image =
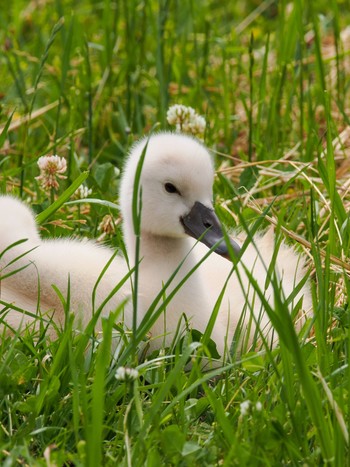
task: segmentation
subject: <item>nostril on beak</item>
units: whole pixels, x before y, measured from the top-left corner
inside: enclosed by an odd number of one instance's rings
[[[205,228],[208,229],[212,227],[212,225],[209,221],[205,221],[204,224]]]

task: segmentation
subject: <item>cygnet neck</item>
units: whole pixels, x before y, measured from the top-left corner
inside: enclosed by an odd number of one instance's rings
[[[174,262],[176,268],[191,250],[192,244],[190,237],[172,237],[157,235],[143,230],[140,237],[140,258],[142,258],[142,262],[153,262],[159,264],[163,262]],[[129,260],[132,265],[135,261],[136,237],[133,228],[130,226],[124,226],[124,233]]]
[[[161,236],[143,232],[141,236],[141,252],[143,256],[147,256],[150,254],[155,257],[162,257],[163,261],[167,261],[167,258],[173,257],[180,261],[187,255],[191,248],[190,241],[188,237],[173,237]]]

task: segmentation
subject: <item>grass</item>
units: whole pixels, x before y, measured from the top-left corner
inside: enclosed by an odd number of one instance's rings
[[[103,339],[88,353],[86,349],[92,330],[73,336],[71,316],[55,341],[49,340],[44,323],[36,337],[31,333],[0,338],[0,461],[5,465],[315,465],[347,466],[349,459],[349,262],[349,106],[349,5],[348,1],[236,2],[115,1],[87,2],[23,2],[15,0],[1,13],[1,24],[0,192],[12,192],[25,199],[37,211],[43,237],[77,235],[94,238],[102,235],[98,227],[117,199],[120,169],[131,143],[158,123],[165,129],[167,106],[178,103],[192,106],[209,121],[204,140],[213,151],[216,164],[215,198],[218,214],[229,228],[244,224],[263,228],[275,223],[278,232],[306,253],[310,269],[315,319],[305,337],[296,334],[283,301],[267,310],[281,339],[277,350],[247,351],[223,367],[203,372],[196,357],[190,370],[187,366],[189,356],[200,353],[188,332],[183,342],[136,361],[134,343],[127,338],[117,360],[109,358],[114,316],[103,322]],[[41,190],[35,177],[39,175],[36,163],[39,156],[56,153],[67,158],[69,175],[54,198]],[[91,204],[65,204],[83,181],[92,189]],[[119,365],[138,369],[139,377],[122,381],[114,377]],[[119,229],[104,236],[112,247],[123,248]],[[136,338],[145,339],[147,320]]]

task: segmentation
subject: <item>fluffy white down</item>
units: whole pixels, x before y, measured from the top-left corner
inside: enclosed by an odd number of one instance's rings
[[[64,321],[64,311],[63,306],[52,285],[57,287],[67,300],[68,282],[70,286],[70,308],[77,316],[75,321],[76,327],[85,326],[92,316],[93,310],[97,310],[99,306],[128,272],[125,261],[119,256],[115,257],[97,286],[94,305],[93,301],[93,290],[101,273],[114,253],[111,249],[100,246],[89,240],[62,239],[44,240],[40,238],[32,211],[19,200],[9,196],[0,196],[0,253],[18,240],[27,240],[9,249],[0,257],[0,275],[4,277],[13,271],[26,267],[0,281],[0,300],[12,304],[29,312],[52,315],[56,323],[62,325]],[[5,319],[14,329],[23,328],[34,320],[30,316],[14,310],[6,311]],[[102,314],[107,316],[111,311],[115,311],[119,304],[128,299],[130,293],[128,282],[107,303]]]
[[[160,133],[150,137],[141,176],[142,198],[141,233],[141,261],[139,267],[139,321],[168,279],[183,260],[183,264],[171,285],[166,292],[166,296],[208,251],[207,247],[186,235],[179,219],[189,213],[195,202],[199,202],[208,208],[212,207],[213,164],[207,149],[195,139],[180,134]],[[0,259],[0,270],[3,274],[29,263],[27,268],[1,281],[0,299],[35,313],[38,308],[38,278],[40,278],[40,312],[53,311],[55,320],[61,324],[64,319],[63,307],[51,285],[56,285],[65,296],[69,276],[71,285],[71,308],[78,316],[77,321],[82,325],[87,323],[92,313],[92,291],[102,270],[114,252],[91,242],[66,239],[41,240],[31,211],[21,202],[9,196],[1,196],[0,201],[0,252],[19,239],[28,238],[26,242],[8,250]],[[166,311],[153,326],[151,348],[158,348],[164,343],[170,343],[181,316],[185,314],[194,329],[204,332],[218,297],[232,269],[232,263],[213,252],[190,277],[167,306]],[[253,312],[267,336],[269,325],[268,320],[242,266],[238,266],[229,280],[212,336],[222,356],[229,346],[243,311],[247,315],[246,322]],[[147,140],[143,139],[132,148],[123,173],[120,192],[120,204],[124,220],[123,231],[131,266],[135,260],[135,239],[131,208],[135,174],[137,165]],[[275,241],[273,233],[269,231],[249,245],[240,261],[251,272],[263,291],[265,286],[267,269],[273,254]],[[282,243],[277,258],[277,268],[285,297],[289,296],[304,275],[303,259],[291,248]],[[96,301],[98,306],[113,288],[129,271],[123,258],[116,256],[98,287]],[[130,287],[128,281],[105,308],[103,314],[108,314],[130,295]],[[15,328],[31,319],[11,309],[7,314],[6,320]],[[310,310],[310,292],[306,285],[294,301],[304,296],[303,309]],[[126,324],[130,326],[132,311],[130,301],[125,310]],[[13,264],[3,269],[12,259],[29,250],[31,251]],[[266,298],[273,304],[273,292],[271,286],[265,292]],[[177,193],[169,193],[165,187],[169,183],[176,187]]]

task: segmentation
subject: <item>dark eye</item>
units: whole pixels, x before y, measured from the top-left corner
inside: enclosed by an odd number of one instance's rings
[[[171,183],[167,182],[164,186],[166,191],[169,193],[175,193],[180,194],[180,193],[175,186]]]

